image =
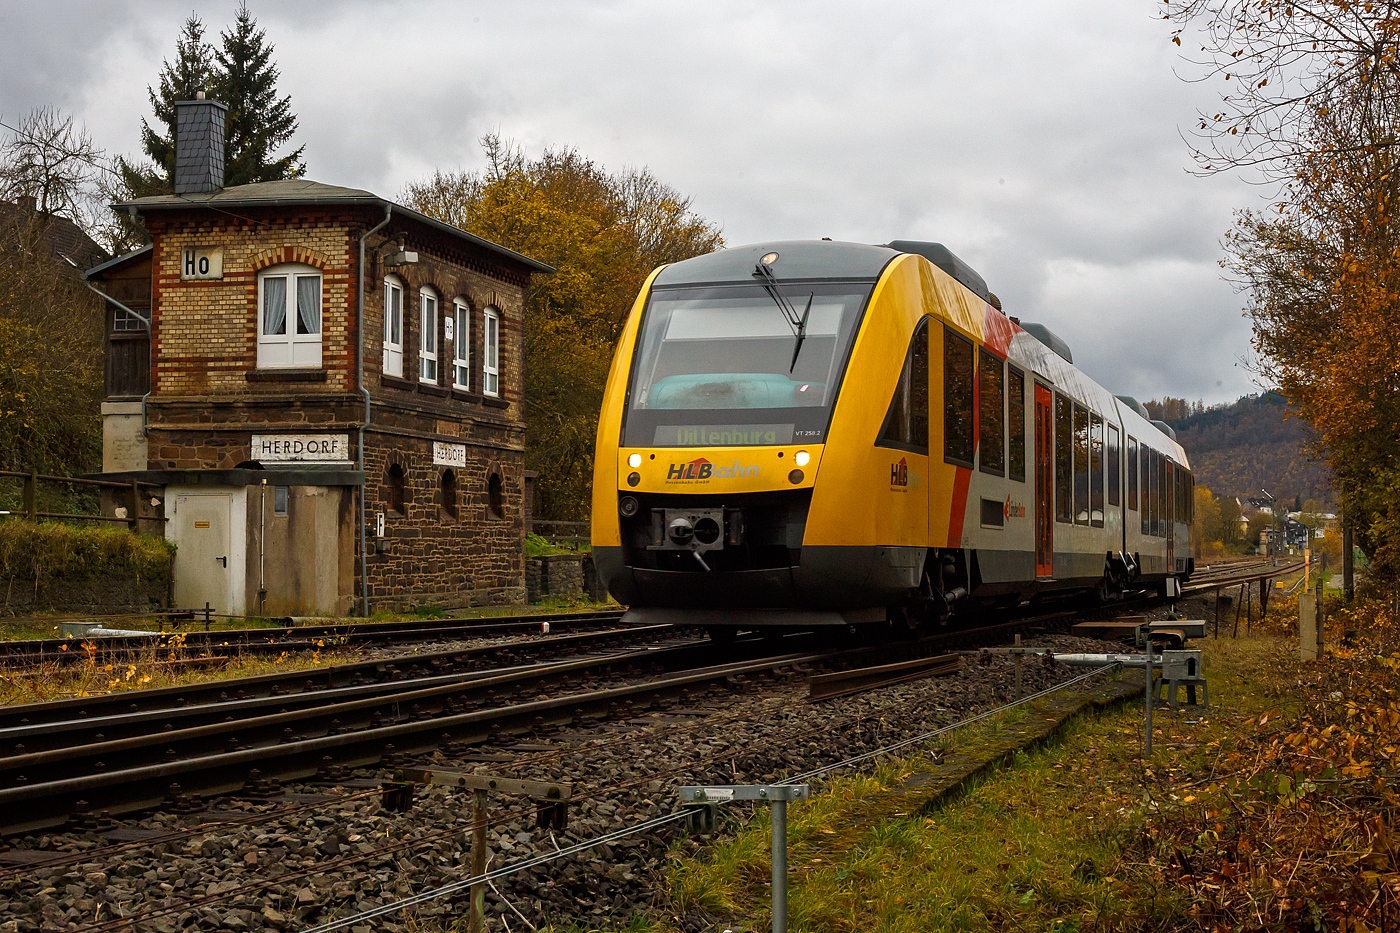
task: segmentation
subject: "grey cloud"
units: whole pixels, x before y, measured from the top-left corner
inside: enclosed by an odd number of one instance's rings
[[[1241,303],[1214,265],[1234,208],[1257,203],[1257,192],[1233,179],[1193,179],[1179,130],[1212,101],[1211,89],[1178,81],[1171,70],[1180,62],[1153,5],[1100,0],[854,4],[833,2],[662,4],[632,0],[590,3],[254,3],[252,9],[278,49],[282,91],[293,95],[311,178],[393,194],[433,169],[480,168],[479,136],[495,130],[537,152],[546,145],[570,145],[609,168],[640,164],[690,196],[700,214],[723,224],[729,243],[815,235],[880,243],[899,236],[941,240],[980,269],[1013,312],[1064,333],[1091,376],[1139,394],[1226,400],[1253,388],[1234,360],[1249,350]],[[37,104],[58,103],[77,112],[109,150],[135,152],[146,91],[188,11],[186,3],[74,3],[0,10],[0,113],[13,116]],[[196,6],[214,34],[231,19],[235,2]]]

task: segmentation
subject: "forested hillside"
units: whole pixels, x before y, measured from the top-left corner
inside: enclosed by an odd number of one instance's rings
[[[1197,484],[1207,487],[1217,496],[1258,496],[1262,487],[1292,508],[1296,499],[1315,499],[1330,511],[1335,504],[1328,467],[1322,462],[1311,458],[1307,449],[1312,437],[1311,429],[1291,412],[1291,406],[1278,392],[1272,392],[1259,396],[1246,396],[1227,406],[1208,409],[1171,398],[1145,403],[1152,416],[1166,421],[1176,430],[1179,442],[1186,449]]]

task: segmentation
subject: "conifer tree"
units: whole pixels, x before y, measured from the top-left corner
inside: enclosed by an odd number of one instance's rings
[[[160,134],[142,118],[142,141],[144,151],[160,168],[168,179],[173,171],[175,156],[174,130],[176,117],[175,101],[194,100],[198,91],[209,91],[213,74],[212,65],[213,49],[204,39],[205,26],[196,15],[191,14],[185,23],[178,41],[175,62],[164,62],[159,79],[159,91],[148,86],[148,93],[155,116],[165,131]]]
[[[225,186],[231,186],[298,177],[304,172],[303,146],[280,158],[274,158],[275,151],[295,134],[297,119],[290,109],[290,96],[277,97],[276,84],[280,72],[271,62],[274,46],[266,41],[265,30],[258,29],[251,13],[244,3],[239,9],[232,28],[221,33],[221,47],[215,50],[216,68],[214,96],[227,105]]]

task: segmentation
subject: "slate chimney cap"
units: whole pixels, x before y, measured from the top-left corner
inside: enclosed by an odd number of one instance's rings
[[[204,99],[204,93],[200,91],[196,100],[175,102],[176,114],[175,137],[176,159],[173,175],[173,187],[176,195],[201,194],[218,191],[223,188],[225,163],[225,123],[227,108],[222,102]]]

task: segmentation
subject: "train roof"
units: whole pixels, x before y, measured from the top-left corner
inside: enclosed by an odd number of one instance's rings
[[[778,255],[770,264],[774,274],[780,280],[829,279],[875,282],[888,263],[899,255],[898,251],[886,247],[827,240],[793,240],[761,243],[726,248],[666,266],[654,281],[653,287],[712,284],[755,281],[753,272],[760,259],[771,252]]]

